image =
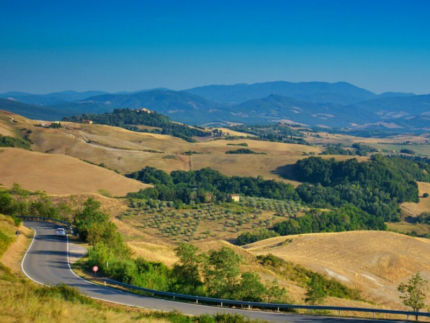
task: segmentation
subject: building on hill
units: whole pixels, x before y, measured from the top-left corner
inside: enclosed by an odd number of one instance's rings
[[[240,195],[238,194],[230,194],[230,197],[233,202],[239,202],[240,200]]]
[[[82,123],[89,124],[93,124],[93,121],[91,120],[82,120]]]
[[[51,122],[42,122],[40,125],[40,127],[49,128],[51,126]]]
[[[148,109],[144,108],[137,109],[138,112],[145,112],[149,114],[153,112],[152,111]]]

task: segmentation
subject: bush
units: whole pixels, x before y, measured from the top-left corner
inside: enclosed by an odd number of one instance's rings
[[[46,298],[59,298],[68,301],[76,303],[85,304],[94,304],[94,301],[90,298],[81,294],[77,289],[64,284],[60,284],[51,287],[45,286],[39,288],[34,291],[39,297]]]

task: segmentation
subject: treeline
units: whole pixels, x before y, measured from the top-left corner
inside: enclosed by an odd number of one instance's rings
[[[299,200],[298,196],[293,186],[285,183],[272,180],[265,180],[261,177],[256,178],[248,177],[229,177],[209,168],[205,168],[197,171],[174,171],[169,175],[162,170],[158,170],[152,167],[145,167],[144,169],[127,175],[127,176],[141,181],[145,183],[154,184],[154,187],[141,190],[137,193],[130,193],[128,197],[149,199],[149,198],[167,201],[179,201],[189,204],[192,200],[196,203],[204,203],[210,201],[229,201],[229,194],[242,194],[246,196],[262,197],[272,199]]]
[[[352,156],[356,155],[361,156],[366,156],[370,153],[375,152],[379,151],[378,150],[372,147],[360,143],[356,143],[351,146],[352,149],[346,149],[340,144],[332,145],[328,145],[325,149],[320,155],[345,155]]]
[[[113,112],[101,114],[85,114],[63,118],[64,121],[75,122],[83,122],[83,120],[91,120],[93,123],[120,127],[135,131],[142,131],[136,126],[141,125],[162,128],[162,131],[154,130],[151,132],[175,136],[190,142],[194,142],[193,136],[210,136],[212,133],[202,128],[188,127],[190,126],[172,122],[168,117],[153,111],[147,112],[139,110],[123,109],[115,109]]]
[[[332,232],[339,232],[359,230],[386,230],[386,226],[382,217],[376,217],[367,213],[352,205],[346,204],[339,208],[328,212],[317,210],[312,210],[308,213],[296,219],[290,219],[286,221],[279,222],[274,225],[274,231],[280,235],[291,235],[309,233]]]
[[[18,215],[28,215],[40,217],[54,218],[66,220],[70,220],[70,217],[73,211],[69,204],[65,203],[59,203],[58,205],[54,205],[50,198],[43,192],[39,192],[31,193],[17,184],[13,184],[13,186],[10,190],[0,191],[0,213],[13,216]]]
[[[237,239],[237,245],[243,245],[273,237],[310,233],[333,232],[339,232],[359,230],[386,230],[386,226],[382,217],[376,217],[350,204],[346,204],[339,208],[329,211],[311,210],[301,217],[291,218],[285,221],[279,222],[275,224],[272,230],[262,229],[252,233],[248,232],[240,234]]]
[[[333,159],[324,159],[316,157],[312,157],[298,161],[294,167],[297,180],[307,183],[299,186],[296,190],[302,200],[315,207],[339,207],[347,203],[353,204],[368,213],[382,218],[386,221],[399,221],[399,203],[407,202],[418,202],[418,187],[415,181],[430,181],[430,176],[417,163],[401,158],[390,158],[374,154],[369,162],[359,162],[355,159],[337,162]]]
[[[272,230],[268,230],[267,228],[262,228],[254,232],[246,232],[241,234],[237,237],[236,244],[240,246],[267,239],[270,238],[279,236],[280,235],[276,232]]]
[[[31,148],[31,142],[27,140],[6,136],[2,136],[0,133],[0,147],[7,147],[20,148],[28,150],[32,149]]]
[[[256,136],[260,140],[276,142],[291,143],[301,144],[306,145],[310,144],[304,139],[304,135],[299,131],[293,129],[282,123],[279,123],[274,125],[242,125],[232,126],[228,128],[235,131],[242,132],[252,134]],[[253,138],[246,138],[249,139],[255,139]]]
[[[266,153],[262,152],[256,152],[250,149],[244,148],[239,148],[241,149],[226,151],[225,154],[255,154],[266,155]]]

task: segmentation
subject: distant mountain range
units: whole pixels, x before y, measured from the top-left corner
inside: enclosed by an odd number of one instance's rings
[[[289,82],[269,82],[265,83],[205,86],[182,91],[173,91],[164,88],[131,92],[108,93],[99,91],[78,92],[70,91],[39,95],[16,92],[0,93],[0,108],[35,119],[57,120],[63,117],[85,113],[89,114],[109,112],[117,108],[126,108],[135,109],[144,107],[169,116],[172,120],[189,124],[221,124],[230,122],[250,124],[277,122],[281,121],[316,126],[339,128],[395,128],[400,131],[421,130],[430,130],[430,95],[416,95],[408,93],[387,92],[379,95],[345,82],[332,83],[320,82],[293,83]]]
[[[84,92],[68,91],[64,91],[62,92],[58,92],[46,94],[32,94],[21,92],[9,92],[0,94],[0,98],[10,99],[29,104],[42,105],[50,105],[69,102],[77,101],[82,100],[91,96],[100,95],[106,93],[101,91],[88,91]]]

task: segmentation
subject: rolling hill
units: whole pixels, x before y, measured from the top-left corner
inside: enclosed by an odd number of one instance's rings
[[[24,188],[33,191],[39,190],[45,191],[50,194],[71,194],[94,193],[108,192],[114,196],[123,196],[130,192],[134,192],[149,186],[139,182],[126,178],[119,174],[101,167],[90,164],[72,157],[61,155],[54,155],[28,151],[14,148],[2,148],[0,154],[0,176],[2,185],[9,188],[15,183],[21,184]]]
[[[430,240],[410,237],[390,232],[366,231],[351,231],[353,232],[310,234],[273,238],[261,241],[245,246],[247,250],[256,255],[263,255],[272,254],[285,260],[300,264],[308,268],[332,277],[349,285],[358,288],[363,291],[368,298],[379,304],[395,308],[402,307],[397,289],[398,284],[405,281],[412,275],[419,271],[426,278],[430,277],[430,260],[422,256],[430,252]]]

